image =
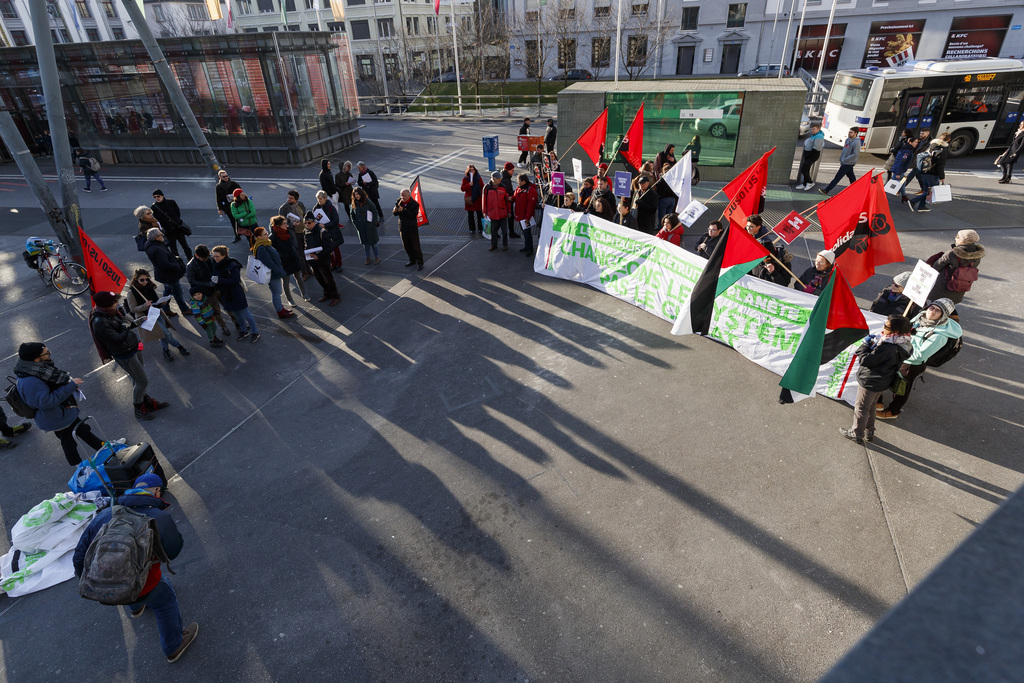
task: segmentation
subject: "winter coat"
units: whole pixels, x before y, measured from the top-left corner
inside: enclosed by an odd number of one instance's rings
[[[335,185],[339,193],[339,202],[344,206],[350,206],[353,188],[351,181],[352,177],[351,172],[341,170],[335,176]]]
[[[148,288],[142,288],[137,285],[130,286],[128,297],[130,311],[137,317],[146,317],[150,308],[148,304],[160,298],[154,286],[151,282]],[[159,341],[166,335],[159,324],[155,324],[152,330],[147,330],[140,326],[138,333],[143,343]],[[161,309],[160,319],[165,325],[170,324],[165,312]]]
[[[794,288],[814,295],[818,297],[827,285],[832,270],[831,266],[824,271],[818,271],[816,267],[812,264],[809,268],[805,270],[799,279],[803,284],[803,288],[798,281],[793,283]]]
[[[475,174],[471,183],[468,173],[462,180],[461,188],[464,193],[465,205],[466,212],[478,212],[482,211],[482,197],[484,185],[483,181],[479,174]]]
[[[154,268],[153,276],[155,280],[163,284],[170,284],[179,281],[181,277],[185,275],[186,269],[181,259],[173,254],[164,241],[151,240],[146,243],[145,251]]]
[[[657,232],[656,237],[676,245],[682,247],[682,240],[685,229],[685,225],[681,223],[677,226],[668,230],[663,227]]]
[[[80,411],[72,397],[78,387],[72,380],[58,387],[53,387],[38,377],[27,376],[17,378],[17,389],[25,403],[37,411],[34,421],[39,429],[45,431],[55,431],[66,428],[76,420]]]
[[[518,222],[523,221],[534,222],[534,216],[538,200],[537,186],[533,183],[529,183],[524,187],[517,187],[514,193],[513,198],[514,220]]]
[[[509,197],[507,192],[502,185],[495,186],[489,183],[484,187],[483,194],[483,209],[486,216],[492,220],[501,220],[507,217],[509,213]]]
[[[922,365],[945,345],[948,339],[956,339],[962,337],[963,331],[958,322],[948,318],[939,325],[931,326],[921,326],[920,322],[924,315],[923,311],[910,321],[915,328],[915,332],[911,338],[912,353],[905,361],[905,365]]]
[[[271,279],[282,279],[288,274],[283,266],[280,254],[271,244],[269,238],[265,242],[258,239],[254,251],[254,256],[271,270]]]
[[[674,154],[670,152],[670,148],[675,145],[667,145],[665,149],[657,154],[654,163],[654,169],[655,177],[660,177],[661,173],[661,170],[665,163],[672,165],[676,164],[676,158]]]
[[[556,145],[557,135],[557,127],[554,125],[550,125],[545,128],[544,141],[547,151],[554,151]]]
[[[309,263],[326,267],[330,265],[331,254],[334,248],[334,244],[327,229],[324,226],[318,225],[311,230],[305,230],[304,235],[305,245],[307,250],[314,249],[321,246],[321,251],[313,253],[315,259]]]
[[[329,169],[329,161],[325,160],[322,160],[321,165],[321,171],[319,175],[319,180],[322,190],[332,197],[338,192],[334,177]]]
[[[405,232],[414,231],[418,231],[417,221],[417,217],[419,210],[419,203],[414,199],[410,198],[408,203],[403,204],[399,201],[396,205],[397,213],[395,213],[399,219],[399,223],[400,231]]]
[[[270,236],[270,240],[273,247],[279,254],[282,268],[286,274],[296,273],[302,270],[302,262],[294,243],[290,235],[286,239],[280,238],[276,232],[272,232]]]
[[[904,141],[898,148],[894,155],[892,166],[890,170],[893,177],[900,177],[905,174],[916,154],[916,148],[910,145],[908,142]]]
[[[217,208],[226,213],[230,214],[230,206],[232,202],[232,194],[237,189],[241,189],[237,182],[230,180],[226,182],[223,180],[219,180],[215,188]]]
[[[979,242],[960,246],[955,246],[940,257],[931,266],[939,271],[939,275],[928,298],[932,300],[940,298],[948,298],[958,305],[963,301],[965,293],[947,290],[947,283],[953,271],[962,266],[971,266],[980,269],[980,262],[985,254],[985,249]]]
[[[236,259],[228,257],[215,264],[215,272],[218,277],[217,287],[221,294],[221,304],[223,309],[231,312],[243,310],[248,307],[246,295],[242,282],[242,266]]]
[[[635,216],[630,212],[623,214],[616,209],[616,213],[614,222],[620,226],[636,230],[637,228],[637,224]]]
[[[338,210],[330,200],[326,200],[322,205],[318,204],[313,206],[312,210],[316,216],[318,210],[322,210],[327,218],[327,223],[322,223],[323,227],[327,229],[335,246],[340,245],[344,243],[344,238],[341,231],[340,220],[340,216]]]
[[[258,226],[258,220],[254,204],[250,198],[246,198],[245,202],[232,201],[230,205],[230,211],[238,226],[252,229]]]
[[[1015,164],[1021,154],[1024,153],[1024,131],[1018,130],[1009,143],[1008,149],[995,160],[996,165],[1002,165],[1007,164],[1011,165]]]
[[[724,233],[720,232],[717,236],[713,237],[706,233],[701,238],[695,248],[696,253],[705,258],[709,258],[718,242]],[[699,245],[706,245],[705,249],[701,250],[696,248],[701,246]]]
[[[303,229],[302,219],[305,215],[306,209],[303,203],[297,200],[295,204],[289,204],[287,201],[278,208],[278,215],[284,216],[290,229],[294,232],[296,230],[301,233]],[[299,221],[293,226],[292,220],[287,218],[289,213],[299,217]]]
[[[357,232],[358,239],[360,244],[370,246],[378,244],[379,237],[376,225],[382,218],[378,213],[375,205],[371,201],[367,200],[360,204],[353,204],[351,211],[351,220]]]
[[[180,209],[175,201],[165,197],[162,201],[153,203],[150,207],[155,217],[168,236],[176,236],[184,234],[183,225]]]
[[[140,341],[138,334],[133,330],[136,326],[133,320],[114,312],[109,312],[102,309],[94,309],[90,319],[90,325],[93,336],[97,344],[103,347],[109,355],[118,360],[127,360],[137,353]]]
[[[941,180],[945,180],[944,170],[948,155],[948,143],[942,140],[937,139],[931,141],[927,149],[919,152],[917,156],[927,153],[932,156],[932,166],[928,172],[920,171],[928,175],[934,176]],[[920,163],[915,160],[916,165],[920,170]]]
[[[376,175],[371,169],[367,168],[361,172],[357,170],[357,180],[358,186],[364,189],[370,199],[379,199],[379,183]],[[363,175],[370,177],[368,181],[364,181]]]
[[[855,353],[861,363],[857,374],[859,386],[870,391],[883,391],[891,385],[901,365],[908,359],[911,354],[910,344],[882,343],[876,336],[862,342]]]
[[[214,262],[210,257],[204,262],[194,256],[186,266],[186,277],[190,287],[198,287],[206,297],[213,294],[216,288],[211,279],[214,274]]]
[[[753,268],[751,272],[752,276],[763,280],[772,282],[787,287],[790,285],[791,275],[771,259],[766,259]],[[767,267],[769,261],[774,264],[773,272],[770,272]]]
[[[515,190],[516,184],[513,180],[512,173],[503,169],[501,173],[501,177],[499,182],[501,186],[505,188],[509,200],[510,202]],[[485,188],[488,183],[485,183]]]
[[[650,234],[654,234],[658,231],[657,224],[657,212],[659,199],[656,192],[649,190],[641,193],[638,197],[635,205],[637,216],[638,230]]]
[[[901,292],[900,294],[894,296],[890,285],[883,289],[876,298],[870,307],[870,311],[884,316],[895,315],[903,315],[907,307],[911,302],[909,298]]]

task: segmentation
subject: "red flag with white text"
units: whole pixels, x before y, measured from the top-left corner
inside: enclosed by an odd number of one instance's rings
[[[410,192],[413,198],[418,204],[417,223],[417,227],[424,225],[429,223],[423,200],[419,175],[414,180],[410,187]]]
[[[89,280],[91,293],[95,293],[99,291],[110,291],[120,294],[126,285],[126,277],[119,269],[91,239],[80,226],[78,226],[79,236],[82,248],[84,265]]]
[[[768,172],[767,163],[770,156],[776,149],[773,147],[749,167],[739,176],[725,186],[722,191],[731,200],[722,214],[733,224],[742,229],[745,227],[747,217],[760,212],[761,201],[767,184]]]

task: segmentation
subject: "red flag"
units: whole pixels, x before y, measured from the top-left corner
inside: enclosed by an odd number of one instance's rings
[[[766,187],[768,172],[767,165],[768,159],[775,150],[774,146],[739,176],[724,187],[722,191],[731,199],[722,215],[743,230],[748,216],[759,213],[761,200]]]
[[[84,265],[89,279],[91,292],[110,291],[120,294],[126,285],[126,277],[95,243],[88,236],[80,226],[78,226],[80,241],[82,246]]]
[[[440,5],[440,0],[434,0],[434,3],[435,15],[439,15]]]
[[[419,175],[414,180],[410,187],[410,192],[413,198],[418,204],[419,208],[417,214],[417,227],[424,225],[429,223],[426,212],[422,196]]]
[[[592,160],[595,165],[600,164],[601,151],[605,143],[607,132],[607,118],[608,112],[607,107],[598,117],[583,133],[576,141]]]
[[[851,287],[855,287],[874,275],[876,266],[889,263],[903,262],[904,256],[892,219],[880,174],[876,176],[869,172],[834,197],[819,204],[817,211],[823,234],[825,246],[836,254],[836,265],[842,267]],[[843,197],[843,201],[832,201],[839,197]]]
[[[639,170],[643,162],[642,160],[643,146],[643,115],[644,107],[642,101],[640,106],[620,146],[619,150],[623,157],[635,168]]]

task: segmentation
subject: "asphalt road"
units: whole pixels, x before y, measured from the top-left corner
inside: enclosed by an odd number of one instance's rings
[[[977,226],[988,251],[979,281],[961,308],[967,343],[953,364],[928,373],[899,421],[879,424],[876,443],[858,447],[836,433],[851,420],[849,406],[820,398],[785,407],[776,403],[778,379],[714,341],[670,336],[668,324],[586,286],[539,276],[516,250],[489,253],[484,242],[463,237],[459,179],[466,162],[480,163],[479,136],[515,132],[508,124],[377,123],[363,129],[367,140],[345,158],[367,160],[392,194],[419,173],[436,217],[425,240],[429,260],[422,274],[408,272],[391,222],[384,226],[383,265],[364,268],[358,245],[347,242],[342,307],[299,306],[297,320],[277,321],[263,288],[249,288],[263,340],[210,351],[186,322],[177,333],[194,355],[168,363],[147,351],[152,394],[173,404],[150,423],[134,421],[124,373],[99,363],[84,327],[85,300],[66,301],[45,289],[19,258],[25,235],[48,232],[10,168],[0,170],[0,363],[8,373],[19,342],[45,338],[59,366],[85,378],[86,412],[96,417],[105,436],[151,441],[174,472],[169,497],[186,542],[172,578],[186,619],[201,623],[199,639],[177,664],[167,665],[159,652],[154,620],[79,599],[73,581],[17,600],[0,596],[0,675],[4,679],[148,680],[168,675],[199,680],[606,681],[811,681],[823,673],[1023,482],[1022,353],[1020,185],[995,185],[983,155],[965,162],[954,202],[923,215],[892,207],[908,264],[942,249],[962,226]],[[128,236],[136,230],[129,212],[158,186],[182,204],[198,238],[212,243],[228,235],[213,209],[213,183],[190,169],[109,169],[110,192],[82,196],[84,219],[100,246],[126,270],[141,260]],[[52,436],[33,430],[0,455],[0,516],[6,533],[30,506],[62,489],[71,473]],[[276,206],[290,186],[312,194],[318,168],[231,169],[262,207]],[[768,192],[771,217],[808,205],[813,197],[778,186]],[[893,264],[855,291],[863,306],[904,264]],[[820,232],[793,248],[799,259],[820,247]]]

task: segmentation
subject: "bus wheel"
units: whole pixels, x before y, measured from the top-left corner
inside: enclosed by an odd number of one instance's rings
[[[954,158],[959,158],[965,156],[973,151],[976,144],[976,136],[974,132],[967,129],[956,131],[953,133],[949,143],[949,157]]]

